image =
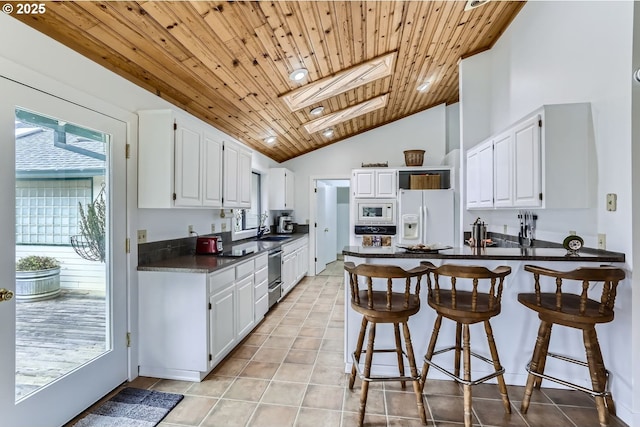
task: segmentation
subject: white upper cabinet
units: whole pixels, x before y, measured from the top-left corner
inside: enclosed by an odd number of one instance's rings
[[[269,184],[269,209],[276,210],[287,210],[294,209],[294,184],[295,174],[286,168],[271,168],[269,171],[269,176],[268,180]]]
[[[395,198],[397,195],[397,169],[360,169],[352,171],[352,185],[354,189],[354,197],[359,198]]]
[[[222,207],[221,191],[222,181],[222,142],[210,133],[205,124],[172,110],[149,110],[138,112],[139,120],[138,165],[138,208],[204,207]]]
[[[492,161],[493,167],[493,198],[495,207],[509,207],[513,205],[514,196],[513,195],[512,175],[513,167],[513,140],[511,132],[506,132],[497,136],[493,141],[493,157]]]
[[[467,173],[466,177],[467,187],[467,208],[470,209],[493,207],[493,140],[488,140],[469,150],[467,154]]]
[[[223,169],[224,173],[223,180],[223,206],[229,208],[249,208],[251,204],[251,152],[244,149],[239,145],[225,140],[223,153],[224,163]]]
[[[204,153],[203,188],[203,193],[202,206],[218,207],[222,205],[222,170],[221,166],[223,162],[222,158],[223,148],[223,142],[207,132],[205,132],[203,145]]]
[[[590,103],[546,105],[520,120],[502,132],[467,151],[467,208],[589,208],[595,203],[596,173],[597,168],[591,111]],[[480,168],[489,163],[479,159],[479,148],[491,144],[493,151],[493,204],[484,205],[479,202],[480,182],[484,174],[479,172]],[[475,176],[479,177],[476,184],[471,178]]]

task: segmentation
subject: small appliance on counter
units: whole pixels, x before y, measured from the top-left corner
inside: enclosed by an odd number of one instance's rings
[[[469,246],[477,248],[483,247],[486,245],[487,235],[487,227],[485,222],[484,222],[478,217],[472,225],[471,233],[471,237],[469,240]]]
[[[293,233],[293,217],[289,215],[283,215],[278,217],[277,224],[277,233]]]
[[[218,254],[223,252],[222,238],[219,236],[211,236],[207,237],[198,237],[196,241],[196,253],[201,255],[206,254]]]

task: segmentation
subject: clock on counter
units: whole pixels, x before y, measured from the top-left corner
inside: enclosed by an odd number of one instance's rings
[[[565,238],[563,242],[563,246],[567,251],[567,255],[577,255],[580,249],[583,247],[584,243],[583,239],[579,236],[575,235],[570,235]]]

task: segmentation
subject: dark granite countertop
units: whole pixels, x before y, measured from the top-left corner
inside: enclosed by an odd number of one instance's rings
[[[305,233],[296,233],[288,235],[289,239],[278,241],[267,241],[254,238],[250,239],[245,239],[225,244],[225,252],[244,249],[252,252],[240,257],[228,257],[213,255],[196,255],[194,254],[182,255],[160,260],[156,260],[143,264],[138,264],[137,271],[153,271],[195,273],[208,273],[243,262],[252,257],[270,250],[295,241],[308,235]]]
[[[490,247],[478,249],[467,247],[454,248],[441,250],[436,252],[422,253],[408,252],[404,249],[394,247],[384,248],[380,247],[372,248],[365,248],[358,246],[346,246],[343,251],[343,255],[364,258],[407,258],[430,259],[473,259],[496,260],[525,260],[548,261],[572,261],[595,262],[625,262],[625,254],[616,252],[583,248],[576,256],[568,256],[565,248],[551,247],[529,247],[525,248],[501,247]]]

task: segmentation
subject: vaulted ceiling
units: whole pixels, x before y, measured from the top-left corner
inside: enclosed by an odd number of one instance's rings
[[[491,48],[522,7],[524,2],[492,1],[465,11],[466,1],[72,1],[45,2],[46,13],[13,16],[76,51],[210,124],[276,161],[281,162],[443,103],[458,102],[458,63],[460,59]],[[290,73],[302,67],[309,72],[299,83],[290,79]],[[311,115],[311,108],[323,106],[322,114]],[[416,89],[423,83],[429,84],[423,92]],[[275,137],[275,141],[266,143],[267,137]]]

